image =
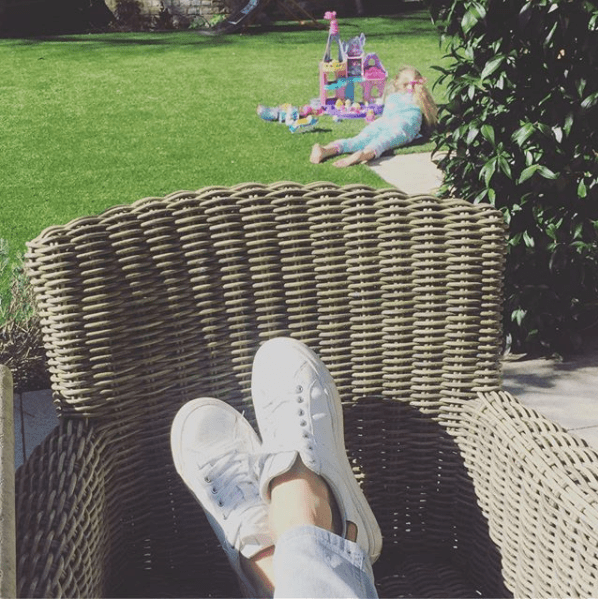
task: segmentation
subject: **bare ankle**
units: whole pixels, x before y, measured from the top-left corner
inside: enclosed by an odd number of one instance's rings
[[[249,558],[241,557],[241,566],[244,573],[247,577],[259,596],[268,597],[272,597],[274,592],[275,585],[273,563],[274,545]]]
[[[340,518],[334,516],[338,511],[335,506],[335,500],[326,482],[319,476],[307,468],[298,456],[290,470],[274,479],[271,484],[270,524],[273,536],[276,540],[287,530],[294,527],[305,525],[316,526],[332,532],[336,531]]]

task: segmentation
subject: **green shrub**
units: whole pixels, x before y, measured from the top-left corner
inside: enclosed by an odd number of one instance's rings
[[[444,35],[450,66],[440,69],[440,81],[447,85],[447,103],[441,109],[439,129],[435,139],[437,148],[449,151],[441,163],[446,175],[443,192],[452,191],[473,202],[489,202],[501,210],[510,228],[506,282],[505,331],[517,350],[566,352],[579,348],[585,332],[598,322],[598,186],[597,182],[598,16],[594,2],[562,0],[427,0],[432,16]]]
[[[116,23],[112,25],[114,29],[121,31],[142,31],[150,29],[151,22],[151,18],[143,14],[141,3],[137,0],[117,0],[114,12]]]
[[[31,285],[23,269],[22,257],[11,264],[8,258],[8,245],[5,240],[0,239],[0,277],[10,277],[10,297],[0,297],[0,324],[0,363],[9,367],[13,375],[15,392],[30,391],[49,388],[50,382],[43,345],[40,320],[35,308]]]

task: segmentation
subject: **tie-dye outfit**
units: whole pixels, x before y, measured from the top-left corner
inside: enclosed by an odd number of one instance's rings
[[[382,115],[379,119],[369,124],[355,137],[336,141],[336,147],[339,153],[352,153],[362,150],[371,150],[375,153],[375,157],[379,157],[386,151],[409,143],[415,139],[419,134],[422,123],[422,112],[415,102],[412,93],[395,93],[387,97]]]

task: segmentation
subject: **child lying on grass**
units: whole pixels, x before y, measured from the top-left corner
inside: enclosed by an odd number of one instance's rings
[[[354,164],[367,162],[382,155],[385,151],[408,144],[418,136],[423,125],[429,133],[437,124],[437,107],[425,84],[425,80],[417,70],[412,67],[403,67],[386,90],[384,110],[381,118],[367,125],[357,136],[347,139],[336,140],[324,146],[317,143],[313,146],[310,157],[312,163],[317,164],[335,155],[348,153],[350,155],[337,161],[333,164],[338,167],[346,167]]]

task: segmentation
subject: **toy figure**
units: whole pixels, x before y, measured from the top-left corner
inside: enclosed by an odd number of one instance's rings
[[[304,118],[300,118],[296,120],[289,125],[289,129],[291,133],[303,133],[308,131],[314,128],[319,120],[312,115],[310,115]]]
[[[312,113],[313,111],[312,107],[308,105],[301,108],[301,110],[290,104],[283,104],[277,107],[269,107],[262,105],[258,105],[257,109],[257,113],[263,120],[284,123],[292,133],[302,133],[310,130],[314,128],[318,121]]]
[[[291,104],[286,103],[281,105],[277,107],[268,107],[260,104],[257,108],[257,112],[258,116],[264,120],[268,121],[272,121],[285,122],[287,117],[287,113],[293,108]]]
[[[343,62],[343,50],[339,34],[339,29],[338,22],[336,18],[336,11],[327,11],[324,16],[324,19],[330,21],[330,25],[328,38],[325,52],[323,60],[325,62],[331,62],[331,47],[334,42],[336,42],[338,49],[338,61],[339,63]]]

